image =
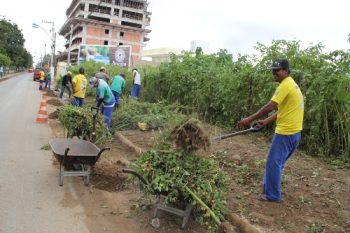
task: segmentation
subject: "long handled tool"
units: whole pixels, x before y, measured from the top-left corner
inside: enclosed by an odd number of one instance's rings
[[[261,124],[257,123],[255,123],[248,129],[231,133],[221,135],[213,137],[211,140],[214,141],[216,141],[231,137],[248,133],[249,132],[257,132],[263,129],[263,126]]]
[[[96,107],[91,107],[91,111],[93,115],[93,126],[91,136],[91,141],[94,142],[95,142],[96,138],[96,122],[99,109]]]

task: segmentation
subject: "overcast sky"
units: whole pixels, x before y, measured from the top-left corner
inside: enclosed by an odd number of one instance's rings
[[[191,40],[201,40],[209,43],[209,50],[212,54],[221,48],[226,49],[231,53],[251,54],[256,43],[260,42],[268,45],[274,39],[301,40],[305,46],[311,43],[315,44],[320,42],[326,47],[326,51],[339,49],[344,50],[349,49],[350,45],[346,38],[350,32],[349,7],[350,3],[345,0],[324,0],[320,1],[308,0],[283,1],[279,0],[242,0],[238,1],[228,0],[171,0],[150,0],[149,10],[152,12],[150,28],[152,31],[149,35],[150,40],[145,49],[168,47],[189,50]],[[26,41],[25,46],[34,56],[39,57],[44,51],[46,43],[46,53],[48,53],[51,45],[50,39],[42,30],[32,28],[32,23],[37,23],[49,33],[52,25],[42,23],[42,20],[55,21],[55,31],[57,32],[66,20],[65,12],[72,0],[37,0],[23,1],[4,1],[0,8],[0,16],[15,22],[23,32]],[[64,41],[63,37],[57,36],[57,50],[62,51]]]

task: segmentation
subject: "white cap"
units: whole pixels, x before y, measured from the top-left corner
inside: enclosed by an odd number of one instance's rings
[[[92,77],[89,81],[89,83],[93,88],[94,86],[98,80],[96,77]]]

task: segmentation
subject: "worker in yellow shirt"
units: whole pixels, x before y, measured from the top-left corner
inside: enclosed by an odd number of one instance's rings
[[[75,75],[72,80],[73,98],[74,96],[73,102],[72,100],[72,105],[79,107],[82,107],[84,103],[84,100],[86,92],[87,84],[87,80],[84,74],[85,72],[84,68],[82,67],[80,67],[79,72],[79,74]]]
[[[40,84],[39,85],[39,90],[42,90],[43,88],[43,84],[45,81],[45,72],[41,69],[39,73],[39,78],[40,76],[39,81]]]
[[[264,201],[269,201],[280,202],[282,197],[281,190],[282,175],[285,164],[289,157],[291,156],[298,146],[301,138],[301,132],[303,125],[304,107],[303,96],[299,87],[290,75],[289,64],[288,59],[275,59],[272,64],[272,71],[275,81],[279,82],[279,85],[270,101],[258,111],[252,115],[243,119],[239,123],[240,126],[248,126],[252,121],[257,120],[274,110],[277,109],[277,112],[263,120],[257,121],[263,126],[275,121],[276,123],[275,134],[274,134],[266,163],[265,174],[263,180],[263,194],[259,196],[259,200]]]

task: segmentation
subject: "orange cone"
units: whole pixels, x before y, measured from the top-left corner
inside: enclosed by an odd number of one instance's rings
[[[41,101],[39,109],[37,119],[36,117],[36,122],[38,123],[42,123],[46,124],[48,123],[48,119],[47,106],[46,98],[43,94],[42,99],[42,101]]]

